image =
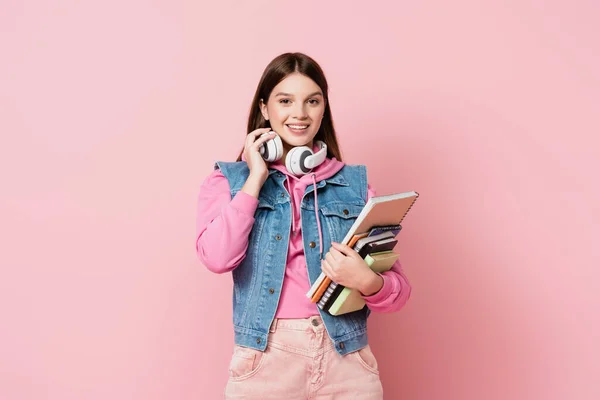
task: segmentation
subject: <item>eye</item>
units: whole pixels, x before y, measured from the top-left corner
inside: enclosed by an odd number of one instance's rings
[[[309,99],[309,103],[312,105],[318,105],[320,103],[319,100],[315,99],[311,99],[310,101]]]
[[[288,99],[281,99],[279,102],[279,103],[284,104],[289,104],[290,100]]]

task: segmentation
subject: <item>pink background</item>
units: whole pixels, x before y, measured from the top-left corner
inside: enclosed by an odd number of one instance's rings
[[[414,288],[412,298],[402,313],[374,316],[370,321],[372,347],[379,358],[386,399],[600,399],[599,223],[600,219],[599,155],[600,63],[599,28],[600,7],[596,1],[482,1],[366,2],[350,7],[346,1],[54,1],[3,1],[0,6],[0,241],[0,398],[4,400],[219,399],[225,382],[232,343],[230,275],[212,275],[196,259],[194,251],[195,202],[199,186],[216,159],[234,159],[242,145],[249,103],[264,66],[282,51],[303,51],[319,60],[330,82],[332,109],[346,162],[368,164],[371,181],[380,194],[415,189],[423,195],[407,219],[398,248]]]

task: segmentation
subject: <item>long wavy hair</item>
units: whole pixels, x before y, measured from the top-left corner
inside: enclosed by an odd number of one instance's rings
[[[328,96],[328,85],[323,71],[317,62],[310,57],[302,53],[295,52],[282,54],[273,59],[266,67],[259,82],[250,108],[247,126],[247,134],[257,129],[270,127],[270,122],[264,119],[259,107],[261,98],[266,104],[274,87],[289,75],[293,73],[300,73],[310,78],[319,86],[323,93],[325,104],[325,109],[320,127],[314,139],[325,142],[327,146],[327,156],[342,161],[341,153],[339,147],[332,119],[330,102]],[[243,147],[238,156],[237,161],[242,161]]]

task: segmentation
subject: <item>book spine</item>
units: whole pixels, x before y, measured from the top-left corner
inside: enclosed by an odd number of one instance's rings
[[[338,284],[335,289],[334,291],[324,306],[323,310],[331,314],[329,311],[335,302],[339,297],[339,296],[345,288],[345,286],[341,285]]]
[[[395,226],[391,226],[375,228],[371,230],[368,236],[369,237],[370,237],[381,234],[385,232],[391,231],[394,235],[395,236],[401,231],[402,227],[399,225]]]

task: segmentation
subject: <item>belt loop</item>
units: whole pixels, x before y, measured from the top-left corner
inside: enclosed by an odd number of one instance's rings
[[[276,318],[274,318],[271,325],[269,332],[272,333],[276,331],[276,328],[278,319]]]

